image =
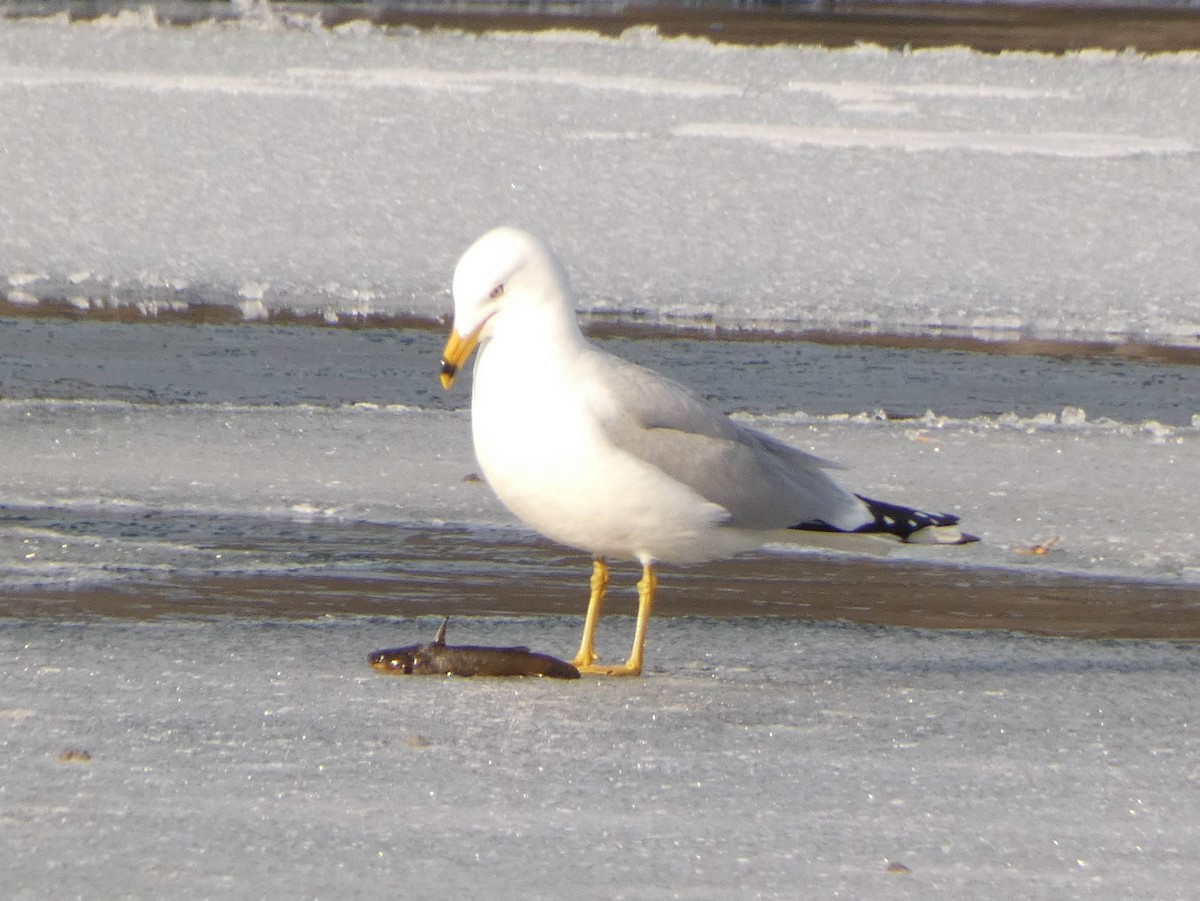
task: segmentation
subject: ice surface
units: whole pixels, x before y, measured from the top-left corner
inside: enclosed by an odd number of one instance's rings
[[[460,390],[443,393],[436,381],[440,333],[261,326],[209,328],[36,321],[0,323],[0,435],[0,574],[9,586],[118,584],[184,575],[390,571],[407,529],[510,530],[517,524],[477,480],[468,420],[469,372]],[[837,478],[866,494],[959,513],[985,545],[946,553],[897,549],[921,559],[1195,584],[1200,577],[1188,485],[1200,483],[1196,367],[1113,361],[1032,359],[954,352],[676,339],[602,342],[608,349],[692,384],[740,420],[846,466]],[[358,548],[343,544],[356,523],[399,527],[393,538],[357,535]],[[1051,554],[1032,556],[1019,551],[1058,537]],[[396,547],[379,553],[375,539]]]
[[[51,299],[81,313],[128,305],[148,316],[214,304],[252,321],[292,308],[332,321],[370,313],[442,317],[456,254],[496,221],[513,220],[552,237],[586,309],[630,319],[895,332],[1198,344],[1199,83],[1195,55],[998,55],[714,47],[637,31],[616,42],[576,36],[473,36],[290,28],[265,12],[239,25],[159,30],[144,12],[88,24],[0,20],[0,298],[23,309]],[[434,897],[557,898],[573,892],[632,898],[855,897],[1190,898],[1199,879],[1194,646],[830,626],[776,619],[654,621],[647,680],[562,683],[397,679],[368,670],[368,651],[429,638],[437,621],[233,619],[75,622],[62,616],[0,622],[0,856],[10,897]],[[435,396],[436,339],[383,332],[348,338],[254,326],[184,331],[39,321],[17,333],[0,366],[0,581],[7,592],[63,585],[142,586],[161,578],[375,573],[420,534],[439,552],[440,524],[459,523],[458,542],[513,521],[475,480],[464,395]],[[844,464],[846,484],[879,496],[957,511],[986,539],[955,563],[1197,583],[1193,486],[1200,484],[1200,416],[1191,371],[1100,360],[1069,368],[1040,358],[1006,366],[909,352],[630,341],[621,351],[670,370],[749,423]],[[457,619],[454,641],[515,644],[569,656],[579,618]],[[551,566],[518,545],[521,564],[490,560],[476,582]],[[604,622],[604,648],[632,627],[617,616]],[[1048,555],[1015,553],[1059,538]]]
[[[479,481],[463,481],[475,469],[467,411],[430,411],[362,404],[345,407],[244,407],[202,404],[168,407],[112,402],[0,401],[6,460],[0,471],[0,494],[8,508],[70,511],[78,518],[123,507],[129,511],[277,519],[497,527],[516,523]],[[1077,411],[1064,416],[950,418],[937,416],[895,421],[868,415],[740,415],[742,421],[847,467],[837,478],[855,491],[964,515],[966,527],[984,538],[983,545],[954,552],[953,563],[974,566],[1035,565],[1018,551],[1059,535],[1053,555],[1037,558],[1036,565],[1054,571],[1200,582],[1196,556],[1197,528],[1192,505],[1181,500],[1181,486],[1200,484],[1200,436],[1195,427],[1080,421]],[[203,550],[188,543],[147,543],[147,535],[66,534],[53,527],[30,528],[19,516],[0,528],[0,565],[5,579],[68,583],[127,577],[158,567],[203,572],[292,570],[295,560]],[[895,555],[945,559],[920,549],[896,548]],[[127,571],[113,564],[128,557]]]
[[[250,321],[290,308],[330,319],[374,312],[442,317],[453,260],[470,239],[499,220],[515,220],[550,236],[575,280],[584,309],[629,318],[877,332],[949,332],[995,338],[1132,339],[1192,346],[1200,333],[1194,229],[1199,216],[1200,92],[1196,57],[1089,53],[1058,57],[712,46],[638,31],[616,41],[584,36],[390,34],[362,25],[333,31],[284,27],[278,20],[160,30],[144,14],[90,24],[0,20],[0,197],[0,272],[10,304],[57,298],[82,311],[130,303],[149,316],[198,304],[229,305]],[[219,517],[470,525],[512,524],[486,491],[461,479],[473,469],[463,412],[442,412],[430,389],[399,401],[340,357],[327,364],[344,382],[312,405],[297,379],[313,366],[232,368],[221,355],[259,354],[214,332],[186,347],[137,352],[147,371],[169,367],[174,352],[195,362],[175,383],[127,382],[68,354],[29,364],[25,384],[54,386],[0,403],[6,437],[0,496],[12,508],[86,511],[117,507]],[[1028,410],[1015,389],[1055,375],[1005,372],[1013,390],[989,404],[988,373],[895,388],[908,361],[843,365],[790,394],[723,377],[725,361],[694,349],[683,377],[758,425],[848,465],[847,482],[864,492],[960,511],[987,542],[961,561],[1195,581],[1195,532],[1181,486],[1198,484],[1194,390],[1164,373],[1138,373],[1161,394],[1143,407],[1119,387],[1125,370],[1065,380],[1054,402]],[[19,522],[2,533],[7,578],[104,579],[175,566],[187,571],[277,565],[254,554],[220,558],[177,535],[62,534],[39,519],[44,535]],[[808,396],[841,396],[846,374],[874,400],[812,410]],[[1055,553],[1031,562],[1012,552],[1058,536]],[[935,415],[922,421],[875,420],[877,408]],[[764,350],[765,373],[796,364]],[[974,410],[957,411],[965,393],[981,399]],[[264,331],[271,346],[294,339]]]
[[[1200,217],[1200,81],[1195,54],[1151,57],[1106,53],[986,56],[958,50],[898,54],[879,49],[743,48],[660,38],[642,28],[617,41],[576,35],[391,34],[360,24],[334,30],[288,26],[272,18],[172,30],[154,27],[152,17],[129,15],[90,23],[0,21],[0,197],[0,285],[14,305],[55,298],[83,310],[128,303],[150,313],[182,304],[236,304],[251,320],[278,310],[299,310],[335,319],[373,313],[439,318],[447,311],[446,278],[458,253],[487,227],[509,220],[551,237],[578,286],[581,307],[629,317],[795,328],[1164,343],[1196,347],[1200,339],[1195,223]]]
[[[1194,649],[1157,643],[1083,642],[813,625],[790,621],[673,619],[655,623],[650,635],[655,672],[645,680],[513,681],[383,676],[366,667],[367,652],[432,636],[437,620],[330,619],[292,623],[243,620],[0,624],[0,840],[7,897],[261,897],[265,889],[277,897],[466,896],[484,884],[495,899],[558,898],[576,885],[609,898],[795,898],[800,885],[811,898],[1189,898],[1200,871],[1194,852],[1200,833],[1194,688],[1198,663]],[[578,619],[455,620],[456,641],[525,644],[560,654],[577,638]],[[89,752],[90,762],[59,762],[69,748]]]

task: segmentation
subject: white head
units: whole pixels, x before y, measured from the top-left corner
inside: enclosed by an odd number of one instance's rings
[[[454,323],[443,354],[441,377],[444,387],[448,388],[479,342],[492,337],[501,314],[509,321],[528,316],[552,325],[566,325],[577,332],[574,313],[569,304],[566,276],[556,258],[538,238],[517,228],[504,226],[489,231],[469,247],[460,258],[453,277]]]

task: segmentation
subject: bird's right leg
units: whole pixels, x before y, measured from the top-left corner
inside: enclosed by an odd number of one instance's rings
[[[583,669],[591,666],[597,658],[595,651],[595,634],[602,609],[609,578],[609,568],[603,559],[595,558],[590,583],[591,591],[580,648],[572,662],[575,667]]]

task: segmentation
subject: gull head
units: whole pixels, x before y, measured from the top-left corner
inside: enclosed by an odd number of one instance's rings
[[[574,313],[567,302],[566,280],[560,265],[548,248],[536,237],[517,228],[504,226],[487,232],[466,250],[457,264],[453,279],[454,322],[443,355],[440,374],[443,387],[449,388],[477,345],[493,336],[498,322],[526,317],[550,321],[567,317],[574,324]]]

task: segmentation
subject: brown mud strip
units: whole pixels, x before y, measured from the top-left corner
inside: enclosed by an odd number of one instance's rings
[[[663,568],[656,616],[744,617],[763,616],[816,621],[839,621],[930,629],[1001,630],[1068,638],[1200,640],[1200,586],[1075,577],[1037,571],[1036,563],[1001,571],[845,558],[755,556],[685,569]],[[375,616],[584,615],[590,561],[538,543],[482,548],[464,558],[455,549],[439,564],[431,541],[430,555],[385,577],[343,578],[322,575],[220,577],[163,585],[74,590],[0,589],[0,617],[65,619],[236,616],[289,619],[348,614]],[[606,616],[634,613],[636,566],[614,565]],[[489,552],[503,560],[491,566]]]

